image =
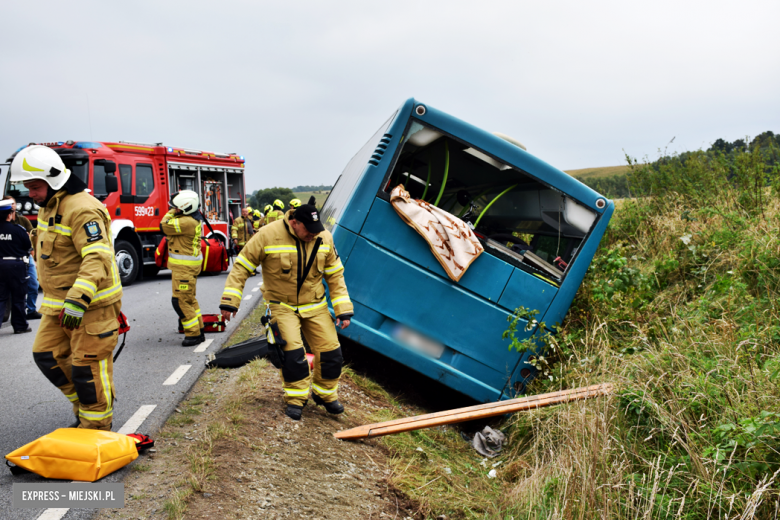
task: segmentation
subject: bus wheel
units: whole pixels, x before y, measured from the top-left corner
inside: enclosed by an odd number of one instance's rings
[[[120,276],[122,285],[127,286],[133,283],[137,277],[140,266],[137,253],[134,247],[127,241],[120,240],[115,243],[115,253],[116,261]]]

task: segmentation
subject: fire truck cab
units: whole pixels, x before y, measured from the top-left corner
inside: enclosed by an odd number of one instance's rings
[[[112,231],[117,263],[123,284],[128,285],[140,277],[153,275],[159,272],[154,260],[154,252],[163,236],[160,229],[160,220],[168,210],[168,202],[173,194],[184,189],[196,191],[201,198],[201,211],[208,220],[217,236],[227,246],[230,235],[229,229],[232,219],[240,215],[241,207],[245,205],[244,157],[231,153],[219,153],[166,146],[161,143],[149,144],[125,142],[62,141],[41,144],[51,147],[61,156],[67,168],[87,184],[93,195],[105,205],[112,220]],[[38,209],[21,183],[11,183],[6,192],[15,197],[20,212],[34,223],[37,219]],[[204,225],[204,234],[211,233]]]

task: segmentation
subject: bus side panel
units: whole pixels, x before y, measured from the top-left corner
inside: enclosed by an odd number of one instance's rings
[[[361,236],[434,273],[440,276],[451,283],[455,283],[493,302],[498,302],[512,274],[513,267],[506,263],[488,254],[484,253],[474,261],[458,282],[451,282],[448,276],[435,257],[425,239],[404,221],[400,217],[389,203],[377,197],[361,232]],[[540,310],[540,315],[546,311],[547,305]]]
[[[518,268],[514,268],[512,275],[498,301],[499,305],[513,312],[517,308],[522,306],[528,309],[538,311],[537,319],[545,314],[558,289],[554,286],[544,281],[537,277],[525,272]]]
[[[500,391],[517,363],[518,353],[508,351],[508,342],[500,337],[508,325],[507,312],[493,303],[486,301],[358,236],[345,275],[352,299],[398,323],[445,345],[444,360],[450,355],[451,363]],[[527,337],[524,321],[517,326],[520,338]]]
[[[332,232],[335,247],[340,259],[341,259],[342,265],[346,266],[351,252],[357,239],[357,235],[346,229],[338,225],[334,225]]]
[[[500,387],[493,387],[470,375],[456,370],[441,360],[434,359],[404,345],[382,330],[382,323],[388,321],[386,317],[353,300],[356,315],[347,329],[340,330],[339,334],[345,336],[358,343],[398,362],[416,371],[480,402],[497,401],[500,397]]]
[[[605,211],[583,245],[569,269],[567,276],[543,319],[547,326],[551,327],[562,322],[569,309],[589,267],[614,211],[614,202],[608,200]]]
[[[394,120],[385,131],[385,135],[390,139],[384,150],[377,146],[377,153],[371,156],[371,160],[377,163],[367,162],[366,167],[351,196],[338,223],[351,231],[359,233],[368,214],[377,192],[380,190],[383,179],[388,170],[393,164],[393,158],[401,141],[402,133],[405,129],[414,104],[413,99],[408,99],[398,111]]]

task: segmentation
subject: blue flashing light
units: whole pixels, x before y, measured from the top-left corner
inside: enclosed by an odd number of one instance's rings
[[[88,149],[93,149],[102,148],[103,146],[102,144],[95,142],[78,142],[74,144],[73,148]]]
[[[56,145],[60,146],[64,145],[64,142],[60,141],[56,143],[58,144]]]
[[[243,156],[241,156],[239,157],[241,161],[245,161],[245,157]]]
[[[173,152],[173,148],[171,147],[167,147],[167,151],[168,153],[172,153]]]

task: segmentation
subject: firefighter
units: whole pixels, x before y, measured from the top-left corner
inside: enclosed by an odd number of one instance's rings
[[[168,239],[168,266],[172,272],[172,305],[180,320],[185,333],[185,338],[181,345],[185,347],[193,346],[206,341],[203,332],[204,325],[200,309],[196,297],[196,282],[201,270],[203,260],[200,241],[203,222],[196,217],[200,204],[198,193],[190,190],[182,190],[173,196],[171,202],[173,207],[161,220],[160,229]]]
[[[289,208],[290,210],[294,210],[299,207],[303,203],[298,199],[296,198],[289,201]]]
[[[12,308],[11,323],[15,334],[32,332],[26,320],[25,305],[25,297],[27,291],[29,252],[32,246],[26,230],[14,222],[14,200],[1,200],[0,205],[0,316],[4,315],[6,307]]]
[[[250,239],[253,233],[252,225],[249,219],[248,207],[242,209],[242,215],[234,220],[233,224],[231,227],[231,236],[237,248],[236,253],[240,251]]]
[[[117,342],[118,317],[121,309],[122,288],[111,239],[110,220],[104,205],[86,191],[87,186],[67,169],[57,153],[46,146],[34,145],[22,150],[15,156],[11,166],[11,182],[23,182],[33,200],[40,206],[37,227],[33,232],[40,286],[44,289],[41,310],[43,316],[33,344],[33,358],[40,370],[71,401],[79,428],[111,430],[115,391],[113,376],[112,352]]]
[[[273,202],[273,207],[266,212],[265,219],[266,224],[268,224],[282,219],[284,215],[284,204],[281,200],[277,199]]]
[[[261,228],[259,227],[262,227],[264,223],[264,217],[263,213],[258,210],[254,210],[253,213],[254,218],[253,223],[253,228],[255,232]]]
[[[341,414],[344,409],[338,399],[338,383],[341,373],[342,355],[336,330],[329,314],[323,279],[327,282],[336,317],[336,326],[348,327],[354,310],[344,281],[343,267],[335,248],[331,234],[324,230],[317,211],[313,206],[303,205],[279,220],[263,227],[237,258],[222,295],[220,308],[226,321],[235,315],[242,300],[243,289],[250,274],[261,264],[264,283],[264,298],[270,311],[273,323],[277,324],[286,343],[284,360],[281,372],[287,415],[294,420],[300,420],[311,387],[313,400],[332,414]],[[313,373],[309,369],[301,336],[302,331],[315,357]]]

